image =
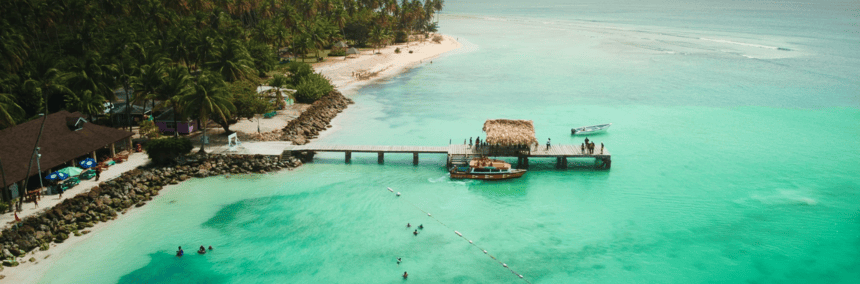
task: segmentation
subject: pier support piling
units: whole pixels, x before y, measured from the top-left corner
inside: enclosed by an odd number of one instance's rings
[[[418,165],[419,161],[419,153],[415,152],[413,154],[413,165]]]
[[[345,163],[350,163],[351,161],[351,156],[352,152],[350,151],[345,151]]]
[[[384,162],[384,152],[378,152],[378,164],[383,164]]]

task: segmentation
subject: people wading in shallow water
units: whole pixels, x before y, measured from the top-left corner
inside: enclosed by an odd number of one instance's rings
[[[181,247],[180,245],[178,248],[178,251],[176,252],[176,256],[181,257],[184,253],[184,252]]]
[[[408,228],[411,227],[411,224],[409,223],[408,222],[406,227]]]
[[[397,261],[398,266],[401,262],[402,261],[400,257],[399,258],[398,256]]]
[[[416,230],[412,233],[416,236],[418,235],[418,234],[417,230]]]
[[[205,254],[206,252],[206,248],[205,250],[204,246],[201,245],[198,251],[199,254]]]
[[[423,228],[423,224],[419,225],[418,229],[422,229],[423,231],[424,226]]]
[[[403,278],[406,279],[408,277],[408,273],[405,271],[404,270]]]

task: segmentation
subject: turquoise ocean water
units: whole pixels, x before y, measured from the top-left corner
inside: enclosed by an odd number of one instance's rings
[[[443,156],[423,155],[419,166],[411,166],[411,155],[386,155],[386,165],[377,165],[374,154],[354,154],[352,164],[344,165],[340,154],[325,154],[297,170],[272,174],[194,179],[179,185],[146,206],[69,251],[41,280],[49,283],[402,283],[401,273],[408,270],[410,283],[777,283],[860,283],[860,71],[860,6],[850,1],[791,2],[787,1],[660,2],[636,1],[447,1],[440,31],[458,38],[465,46],[390,80],[360,89],[353,105],[336,119],[339,129],[321,138],[319,143],[344,144],[445,145],[479,134],[485,118],[533,119],[540,143],[551,137],[554,144],[580,144],[583,137],[570,137],[570,127],[610,122],[615,123],[607,133],[590,137],[613,153],[613,169],[599,172],[582,167],[556,171],[551,160],[532,160],[532,170],[523,178],[504,182],[452,181],[446,177]],[[204,257],[192,253],[200,244],[216,248]],[[480,250],[484,249],[525,278],[521,279]],[[405,223],[426,226],[417,237]],[[180,244],[189,253],[180,259],[172,255]],[[453,233],[459,230],[475,247]],[[386,186],[404,194],[396,198]]]

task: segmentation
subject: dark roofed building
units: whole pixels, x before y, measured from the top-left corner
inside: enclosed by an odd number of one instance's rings
[[[75,112],[61,111],[47,116],[42,137],[39,144],[41,157],[38,162],[43,170],[59,166],[79,157],[92,154],[99,150],[124,140],[130,145],[132,133],[127,131],[112,128],[89,123],[81,113]],[[38,118],[22,124],[0,131],[0,159],[6,178],[6,184],[2,184],[2,178],[0,178],[0,187],[5,187],[28,178],[27,171],[43,118]],[[35,162],[30,175],[38,175]]]

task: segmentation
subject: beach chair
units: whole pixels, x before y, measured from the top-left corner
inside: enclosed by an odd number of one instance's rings
[[[91,179],[95,177],[96,173],[94,170],[87,170],[79,175],[80,178],[86,180],[87,180]]]

